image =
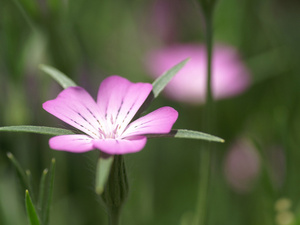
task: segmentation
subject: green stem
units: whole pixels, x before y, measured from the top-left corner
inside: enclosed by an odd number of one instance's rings
[[[113,163],[105,189],[102,195],[102,198],[107,208],[108,215],[109,219],[109,225],[119,225],[122,207],[124,203],[126,200],[128,193],[128,183],[124,159],[122,155],[116,155],[115,154]]]
[[[206,35],[207,61],[207,79],[206,88],[207,86],[206,93],[206,107],[209,113],[211,111],[212,107],[213,100],[212,91],[211,75],[212,73],[212,63],[213,43],[213,25],[212,16],[210,13],[206,18]],[[205,116],[209,116],[210,120],[209,123],[211,123],[211,114],[209,114]],[[207,124],[210,126],[211,126],[211,124]]]
[[[195,219],[195,225],[202,225],[206,224],[207,216],[207,211],[209,200],[208,195],[209,197],[210,173],[211,157],[212,149],[211,142],[206,142],[200,154],[200,184],[198,196],[198,200]],[[212,84],[211,85],[212,64],[213,42],[213,24],[212,15],[213,10],[211,9],[204,12],[205,16],[206,34],[207,73],[206,92],[206,102],[204,118],[204,123],[205,129],[209,134],[213,130],[212,126],[213,118],[213,108],[212,110],[213,105]]]
[[[25,21],[32,30],[32,31],[36,31],[35,25],[34,24],[30,18],[30,17],[23,7],[21,3],[17,0],[13,0],[14,3],[20,12],[23,17]]]
[[[109,214],[110,214],[109,217],[109,225],[119,225],[120,221],[120,214],[121,210],[120,207],[113,207],[112,209],[111,207]]]

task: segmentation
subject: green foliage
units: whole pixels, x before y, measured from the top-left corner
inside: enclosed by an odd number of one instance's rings
[[[163,90],[166,86],[171,80],[184,66],[190,59],[189,58],[182,61],[164,73],[153,82],[153,87],[152,91],[154,95],[154,98],[158,97],[158,96]]]
[[[62,135],[73,134],[75,133],[71,131],[66,129],[49,127],[39,126],[32,126],[28,125],[30,126],[14,126],[0,127],[0,133],[1,131],[12,132],[24,132],[40,134],[51,135],[55,136],[58,135]]]
[[[38,217],[37,212],[29,194],[29,192],[27,189],[25,192],[25,202],[27,214],[29,220],[31,225],[41,225],[41,224]]]
[[[24,189],[30,189],[28,188],[32,185],[29,184],[30,180],[28,176],[27,176],[25,172],[18,161],[16,159],[13,154],[9,152],[8,154],[7,152],[7,156],[11,162],[14,166],[15,168],[20,181]]]
[[[52,159],[49,172],[48,174],[48,169],[45,169],[42,174],[40,184],[37,203],[35,202],[33,196],[30,196],[29,192],[33,194],[31,174],[29,170],[24,171],[20,164],[15,158],[12,153],[7,153],[8,158],[9,158],[16,170],[20,180],[25,188],[26,189],[25,194],[25,202],[27,214],[29,220],[31,225],[49,225],[49,217],[51,204],[52,200],[54,180],[55,164],[55,159]]]
[[[49,218],[51,205],[52,201],[53,191],[54,182],[55,166],[56,162],[54,158],[53,160],[52,158],[49,173],[49,178],[46,184],[47,185],[42,184],[41,187],[44,186],[44,188],[42,192],[44,196],[41,195],[40,197],[43,198],[38,202],[41,202],[41,212],[42,224],[44,225],[48,225],[49,223]],[[42,178],[41,181],[43,178],[42,176]]]
[[[76,83],[64,74],[58,70],[50,66],[44,65],[40,65],[40,69],[44,72],[50,76],[60,84],[64,89],[69,87],[72,86],[77,86]]]
[[[98,159],[98,160],[96,172],[96,193],[100,196],[103,192],[107,181],[110,173],[111,167],[113,163],[114,159],[114,156],[109,156],[103,157],[103,156]]]
[[[41,214],[44,210],[41,210],[45,207],[46,203],[45,204],[46,200],[45,192],[46,190],[46,185],[47,177],[49,172],[48,169],[44,169],[44,170],[41,177],[39,188],[39,195],[37,207],[40,211]]]
[[[221,142],[221,143],[225,142],[223,139],[212,135],[197,131],[188,130],[184,129],[173,129],[175,130],[171,130],[171,132],[167,134],[153,134],[147,135],[147,137],[152,138],[167,137],[180,138],[193,139],[204,140],[208,141]]]

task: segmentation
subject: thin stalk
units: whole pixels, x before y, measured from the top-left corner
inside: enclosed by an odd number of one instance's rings
[[[19,10],[25,21],[32,30],[32,31],[36,31],[35,25],[34,24],[30,18],[30,17],[23,7],[21,3],[17,0],[13,0],[14,3],[18,10]]]
[[[200,183],[198,195],[198,199],[195,218],[195,225],[205,225],[207,218],[207,211],[209,200],[210,171],[212,147],[210,142],[206,142],[200,154]],[[213,29],[212,12],[205,12],[205,21],[206,37],[207,71],[206,94],[206,101],[204,119],[204,124],[206,132],[211,133],[212,129],[213,117],[213,100],[211,79],[212,71],[212,66],[213,44]]]
[[[120,223],[120,207],[115,207],[111,209],[110,208],[109,217],[109,225],[119,225]]]
[[[128,192],[128,183],[124,159],[122,155],[115,155],[114,158],[113,164],[111,168],[108,180],[106,186],[102,195],[102,198],[106,206],[108,214],[109,225],[120,225],[120,219],[122,207],[127,198]]]

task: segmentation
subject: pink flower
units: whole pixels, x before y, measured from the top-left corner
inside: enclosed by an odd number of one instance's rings
[[[206,50],[204,45],[190,44],[183,44],[164,48],[152,52],[147,59],[147,66],[151,75],[155,78],[161,75],[165,71],[188,57],[191,59],[179,72],[165,88],[165,94],[173,100],[197,104],[205,102],[206,88]],[[212,69],[212,85],[213,95],[215,99],[221,99],[236,95],[244,91],[250,85],[250,76],[248,71],[241,61],[236,50],[228,46],[222,45],[216,45],[214,49]]]
[[[163,40],[168,43],[173,41],[178,35],[178,21],[177,21],[186,5],[182,2],[177,0],[162,0],[158,1],[155,1],[152,7],[152,18],[150,18],[152,24],[153,30],[153,34],[162,40]]]
[[[49,144],[52,149],[72,152],[77,153],[98,149],[108,154],[125,154],[139,151],[145,146],[147,139],[145,135],[150,134],[169,133],[178,116],[177,111],[170,107],[162,107],[132,122],[131,121],[152,90],[152,85],[148,83],[132,83],[126,79],[119,76],[110,76],[103,81],[100,85],[97,98],[97,103],[82,87],[70,87],[62,91],[57,98],[44,103],[43,108],[48,112],[79,130],[85,134],[63,135],[54,137],[49,140]]]
[[[254,146],[249,142],[245,140],[238,140],[231,146],[229,151],[225,159],[224,170],[225,168],[225,176],[230,186],[236,191],[240,193],[245,193],[250,191],[259,175],[260,171],[260,158],[258,153]]]

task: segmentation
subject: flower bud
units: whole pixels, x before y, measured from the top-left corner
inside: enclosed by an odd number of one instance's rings
[[[103,200],[107,206],[108,210],[111,210],[120,209],[122,205],[125,201],[127,197],[128,193],[128,189],[129,189],[124,159],[122,155],[114,155],[114,160],[106,186],[103,194],[102,195]]]

